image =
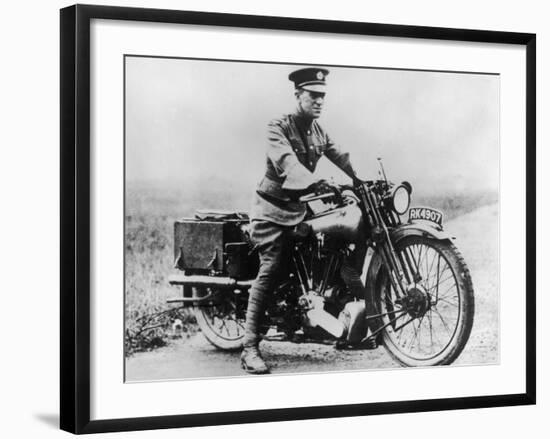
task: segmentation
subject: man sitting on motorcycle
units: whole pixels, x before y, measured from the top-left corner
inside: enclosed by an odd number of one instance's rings
[[[317,122],[323,107],[326,88],[326,77],[329,73],[328,69],[308,67],[294,71],[288,77],[294,83],[297,108],[295,112],[271,121],[268,126],[267,158],[265,175],[257,187],[251,211],[251,240],[259,252],[260,262],[259,272],[250,290],[249,295],[241,361],[242,367],[249,373],[268,373],[269,369],[259,353],[259,322],[263,313],[266,294],[272,293],[284,271],[284,255],[291,240],[289,233],[306,217],[306,205],[298,200],[300,196],[312,192],[320,193],[330,191],[330,186],[323,180],[317,180],[313,174],[319,159],[324,155],[352,179],[356,176],[349,159],[349,154],[339,148]],[[355,243],[355,249],[345,261],[341,270],[341,276],[352,293],[357,297],[367,299],[367,293],[360,278],[367,247],[364,241]]]

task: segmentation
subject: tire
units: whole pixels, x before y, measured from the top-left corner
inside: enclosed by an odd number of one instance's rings
[[[367,278],[367,288],[373,292],[372,299],[377,313],[382,315],[377,318],[375,327],[382,328],[381,338],[386,349],[395,360],[403,366],[418,367],[448,365],[454,362],[462,352],[469,338],[473,324],[475,308],[473,287],[471,277],[465,261],[455,246],[449,241],[442,241],[422,236],[405,236],[394,245],[397,253],[403,257],[407,254],[417,267],[421,278],[418,282],[409,285],[406,298],[402,301],[397,298],[389,278],[388,272],[379,255],[374,256]]]
[[[218,349],[226,351],[236,351],[242,349],[242,342],[244,335],[244,328],[246,308],[246,300],[242,303],[243,299],[231,291],[224,291],[217,295],[207,304],[200,306],[194,305],[193,310],[198,325],[206,339]],[[199,292],[199,296],[203,296],[211,293],[211,288],[201,288]]]

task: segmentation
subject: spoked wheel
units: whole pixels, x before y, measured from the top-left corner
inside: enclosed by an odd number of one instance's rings
[[[381,265],[377,276],[374,298],[376,307],[381,316],[378,323],[383,328],[382,335],[384,344],[391,355],[401,364],[407,366],[429,366],[450,364],[460,355],[466,344],[472,328],[474,315],[474,296],[471,278],[464,260],[456,248],[452,243],[418,236],[410,236],[402,239],[397,243],[395,249],[402,261],[413,269],[407,269],[413,282],[408,285],[405,297],[398,297],[390,281],[387,270]]]
[[[246,299],[240,297],[232,291],[224,291],[215,294],[210,302],[200,306],[194,306],[193,309],[197,322],[201,330],[208,341],[219,349],[231,351],[237,350],[242,347],[242,341],[244,334],[244,329],[246,313]],[[209,288],[205,288],[201,292],[200,296],[215,293],[215,291]]]

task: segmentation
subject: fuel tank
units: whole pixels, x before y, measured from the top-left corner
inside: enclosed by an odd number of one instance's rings
[[[361,211],[357,204],[350,204],[348,205],[321,213],[306,219],[305,223],[311,226],[314,233],[323,233],[333,238],[343,240],[347,242],[354,242],[364,236],[364,225]]]

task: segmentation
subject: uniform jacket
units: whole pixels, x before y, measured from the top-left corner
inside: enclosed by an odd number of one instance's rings
[[[268,126],[268,134],[266,168],[265,175],[259,183],[254,197],[250,216],[252,220],[264,220],[287,226],[296,225],[304,219],[306,212],[306,206],[302,203],[291,198],[291,190],[297,191],[306,189],[316,181],[313,173],[320,158],[324,155],[349,176],[354,176],[348,153],[341,150],[315,120],[308,122],[297,114],[289,114],[270,122]]]

